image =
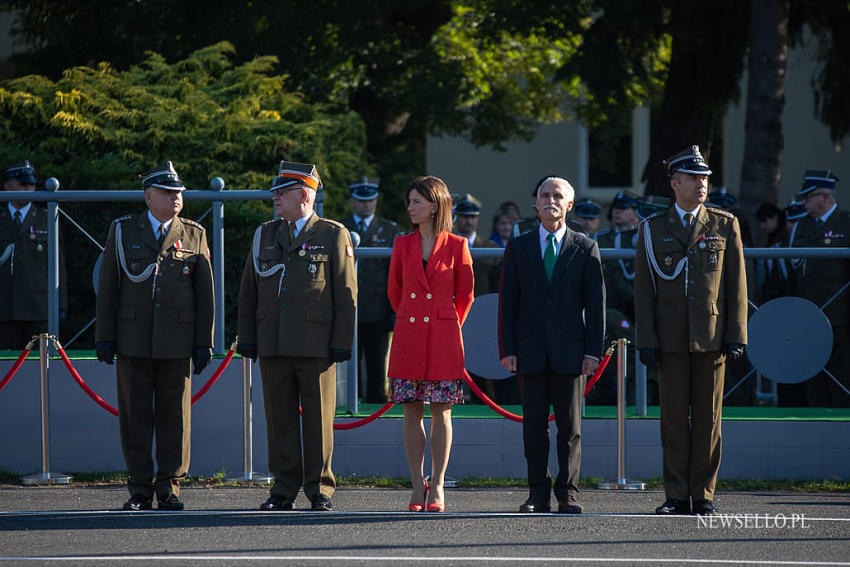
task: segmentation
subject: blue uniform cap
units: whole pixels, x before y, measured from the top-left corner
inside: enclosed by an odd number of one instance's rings
[[[32,166],[28,160],[22,162],[8,167],[5,171],[5,181],[13,180],[13,179],[26,184],[34,185],[37,183],[36,174],[36,169]]]
[[[378,197],[379,191],[378,193],[379,184],[377,180],[369,180],[367,176],[363,176],[361,181],[349,185],[350,192],[350,196],[355,199],[363,201],[367,201],[375,199]]]
[[[795,200],[799,200],[809,193],[821,188],[834,190],[836,186],[836,182],[839,180],[831,170],[806,170],[801,190],[795,195]]]
[[[668,176],[672,177],[676,172],[680,172],[695,175],[711,175],[711,171],[706,161],[700,152],[699,146],[694,145],[689,148],[682,151],[673,156],[661,161],[667,172]]]
[[[602,209],[600,205],[589,199],[587,200],[576,203],[573,209],[576,216],[581,218],[592,219],[598,218],[601,213]]]

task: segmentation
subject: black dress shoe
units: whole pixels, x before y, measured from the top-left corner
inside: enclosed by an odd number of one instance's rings
[[[545,500],[531,496],[520,506],[519,511],[522,513],[547,513],[551,512],[551,505]]]
[[[123,505],[123,510],[128,511],[133,511],[152,510],[152,499],[143,495],[135,494]]]
[[[261,504],[259,509],[265,511],[285,511],[293,509],[293,499],[280,495],[273,495],[262,504]]]
[[[717,511],[712,501],[704,499],[694,500],[693,505],[693,514],[703,516],[713,515],[717,513]]]
[[[326,496],[320,493],[313,497],[311,504],[311,511],[331,511],[332,507],[331,500]]]
[[[655,513],[659,515],[690,515],[691,511],[690,506],[690,502],[687,500],[682,500],[669,498],[660,506],[655,509]]]
[[[169,494],[158,498],[158,509],[168,511],[179,511],[184,509],[184,504],[175,494],[171,493]]]
[[[582,508],[578,501],[577,496],[570,494],[563,498],[558,498],[559,505],[558,506],[558,513],[563,514],[582,514]]]

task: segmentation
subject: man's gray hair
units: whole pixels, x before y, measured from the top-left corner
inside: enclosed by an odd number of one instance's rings
[[[561,177],[554,176],[550,176],[543,179],[539,184],[537,190],[537,195],[539,195],[539,191],[541,187],[548,183],[554,183],[559,184],[564,186],[565,193],[567,197],[568,201],[575,201],[575,191],[571,184],[565,179]]]

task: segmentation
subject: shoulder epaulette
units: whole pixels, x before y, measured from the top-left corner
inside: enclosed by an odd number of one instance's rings
[[[661,217],[667,214],[668,210],[663,210],[665,211],[659,211],[649,216],[645,219],[641,221],[641,224]]]
[[[318,217],[317,222],[324,222],[333,226],[337,228],[337,229],[348,230],[343,224],[337,221],[330,219],[329,219],[322,217]]]
[[[712,213],[720,215],[730,219],[736,218],[734,214],[725,210],[714,207],[704,207],[704,209]]]
[[[203,225],[193,220],[187,219],[181,217],[181,221],[186,225],[189,225],[195,227],[195,228],[204,229]]]
[[[277,223],[283,221],[283,219],[281,218],[276,218],[262,223],[263,226],[268,225],[275,223]]]
[[[131,220],[137,217],[137,215],[134,215],[130,214],[132,215],[127,215],[117,218],[113,220],[113,224],[124,221]]]

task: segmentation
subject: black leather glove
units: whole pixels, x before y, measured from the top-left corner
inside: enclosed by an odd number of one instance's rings
[[[336,349],[332,348],[330,351],[330,356],[331,362],[335,363],[347,361],[351,358],[351,351],[344,349]]]
[[[644,348],[638,349],[639,353],[639,358],[642,364],[644,364],[646,367],[653,368],[657,365],[658,359],[658,349],[653,347],[648,348]]]
[[[112,365],[115,357],[115,343],[111,341],[96,342],[96,355],[98,360],[106,363]]]
[[[726,355],[728,359],[735,360],[739,359],[744,355],[745,349],[745,345],[737,343],[724,343],[723,350]]]
[[[195,347],[193,357],[192,355],[193,374],[198,375],[210,364],[212,356],[212,349],[209,347]]]
[[[237,346],[237,353],[241,355],[242,357],[251,359],[252,360],[256,360],[258,356],[257,349],[257,345],[249,343],[239,343]]]

